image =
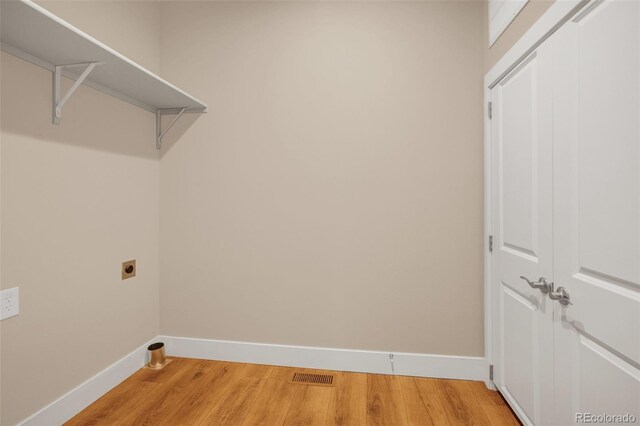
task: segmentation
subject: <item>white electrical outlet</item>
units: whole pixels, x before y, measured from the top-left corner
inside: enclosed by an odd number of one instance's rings
[[[19,314],[19,288],[17,287],[16,287],[0,291],[0,320],[2,320],[15,316]]]

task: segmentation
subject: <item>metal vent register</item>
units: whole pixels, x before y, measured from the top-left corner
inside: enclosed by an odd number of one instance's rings
[[[292,378],[291,383],[307,384],[313,385],[328,386],[333,386],[334,380],[334,375],[323,374],[301,373],[295,373]]]

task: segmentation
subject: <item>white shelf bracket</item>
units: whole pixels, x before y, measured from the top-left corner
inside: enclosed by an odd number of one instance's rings
[[[94,68],[99,65],[103,65],[105,63],[100,61],[98,62],[92,62],[72,64],[62,65],[56,65],[55,68],[53,77],[54,79],[53,83],[54,87],[53,106],[53,123],[59,125],[61,118],[62,109],[77,89],[84,81]],[[67,93],[61,98],[61,80],[63,69],[76,68],[78,67],[86,67],[80,76],[76,80]]]
[[[156,149],[161,150],[162,140],[165,135],[169,130],[178,120],[187,109],[186,107],[182,107],[183,108],[161,109],[157,110],[156,115]],[[161,124],[163,114],[164,115],[173,115],[177,114],[173,120],[167,127],[163,132]]]

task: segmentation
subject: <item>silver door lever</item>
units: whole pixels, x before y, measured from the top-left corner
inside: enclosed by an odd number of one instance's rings
[[[556,291],[551,291],[549,294],[549,298],[552,300],[558,300],[560,304],[564,306],[572,304],[570,301],[570,296],[568,291],[563,287],[558,287]]]
[[[524,276],[520,276],[521,279],[525,280],[530,287],[535,289],[539,289],[543,294],[546,294],[553,290],[553,283],[548,283],[545,277],[540,277],[538,281],[534,282],[531,281]]]

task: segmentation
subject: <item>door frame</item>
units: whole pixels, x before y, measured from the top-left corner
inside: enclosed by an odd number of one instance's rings
[[[515,68],[560,27],[589,3],[603,1],[601,0],[557,0],[491,69],[485,76],[483,85],[484,97],[484,110],[483,114],[484,130],[484,270],[484,315],[486,375],[485,382],[488,388],[495,390],[496,388],[490,376],[490,370],[493,365],[493,349],[494,337],[493,306],[492,299],[493,295],[492,284],[492,254],[489,248],[489,244],[492,228],[491,202],[492,198],[491,189],[492,182],[491,177],[491,159],[492,147],[490,110],[491,90],[501,79]]]

